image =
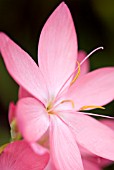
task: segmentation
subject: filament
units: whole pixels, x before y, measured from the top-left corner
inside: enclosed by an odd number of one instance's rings
[[[103,47],[99,47],[95,49],[87,55],[84,59],[84,60],[81,61],[80,66],[94,53],[97,51],[103,49],[101,50],[105,49]],[[77,67],[76,67],[75,71],[71,74],[62,86],[59,91],[56,97],[57,98],[60,93],[63,89],[66,84],[75,73],[77,70],[78,68],[79,70],[79,66]],[[67,86],[65,89],[67,89],[69,87]],[[72,82],[71,83],[72,85]]]

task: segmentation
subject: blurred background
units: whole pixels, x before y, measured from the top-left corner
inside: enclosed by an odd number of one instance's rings
[[[97,47],[102,46],[104,47],[104,49],[94,54],[90,57],[90,62],[91,70],[102,67],[107,66],[114,66],[114,0],[70,0],[65,1],[68,6],[71,12],[76,28],[79,46],[79,48],[84,50],[88,53]],[[58,5],[58,4],[63,1],[59,0],[16,0],[18,1],[12,0],[0,0],[0,30],[6,33],[17,43],[26,51],[31,55],[37,63],[37,47],[38,39],[41,30],[46,20],[52,12]],[[0,145],[8,141],[10,136],[9,130],[8,119],[8,110],[9,102],[12,101],[16,102],[17,98],[18,90],[18,86],[11,78],[7,72],[1,57],[0,58]],[[114,116],[114,102],[107,105],[105,111],[100,110],[96,110],[93,112],[107,115]],[[110,166],[107,170],[114,170],[114,166]]]

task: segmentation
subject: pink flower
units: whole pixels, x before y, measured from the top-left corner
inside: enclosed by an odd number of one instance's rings
[[[101,68],[86,74],[78,78],[80,68],[77,60],[77,40],[73,22],[69,10],[65,4],[61,3],[46,22],[40,36],[38,50],[39,68],[34,62],[25,51],[24,51],[7,36],[3,33],[0,34],[0,50],[7,68],[10,74],[19,85],[29,93],[31,94],[31,97],[21,98],[17,104],[16,111],[16,118],[18,123],[19,129],[23,136],[29,143],[36,142],[49,130],[51,160],[58,170],[71,169],[83,170],[81,155],[78,145],[80,145],[96,155],[107,159],[114,160],[114,132],[109,128],[88,115],[93,113],[88,113],[80,112],[80,110],[98,108],[112,101],[114,97],[114,67]],[[81,67],[83,62],[80,63]]]
[[[13,123],[11,122],[14,121],[16,118],[16,104],[13,103],[15,102],[10,102],[9,106],[9,110],[8,115],[9,124]],[[89,60],[87,58],[83,65],[81,65],[81,72],[79,77],[77,78],[81,78],[84,74],[88,73],[90,68],[89,64]],[[19,89],[18,93],[18,97],[19,99],[29,97],[34,97],[29,93],[24,89],[24,88],[20,86]],[[81,50],[81,51],[78,52],[78,57],[77,55],[78,61],[79,63],[84,60],[85,56],[86,58],[86,53],[85,52]]]
[[[45,167],[49,159],[49,155],[48,152],[39,146],[39,150],[38,149],[37,153],[34,152],[27,142],[23,141],[18,141],[11,143],[7,145],[7,146],[4,150],[0,156],[0,170],[30,170],[43,170]],[[41,152],[38,151],[40,151],[41,149]]]
[[[13,141],[14,139],[14,141],[20,138],[21,136],[20,132],[19,131],[16,119],[16,106],[12,101],[9,105],[9,110],[8,117],[11,129],[10,132],[11,130],[11,137]],[[49,148],[49,136],[48,132],[37,142],[44,147]],[[81,67],[81,73],[79,78],[85,74],[89,71],[89,60],[87,59]],[[19,91],[18,95],[19,99],[27,97],[31,97],[31,94],[26,91],[26,90],[21,87],[19,87]],[[78,54],[78,62],[79,62],[83,61],[86,56],[86,53],[83,51],[79,51]],[[45,169],[46,170],[54,170],[54,169],[56,170],[55,166],[54,166],[52,161],[50,160],[48,163],[48,164]]]

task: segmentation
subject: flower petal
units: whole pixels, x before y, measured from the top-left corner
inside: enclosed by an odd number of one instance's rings
[[[44,107],[39,101],[34,98],[23,98],[22,100],[21,98],[17,104],[16,111],[16,117],[19,129],[25,139],[30,142],[34,142],[38,140],[46,131],[48,128],[49,124],[49,120],[48,115]]]
[[[100,168],[100,170],[104,167],[111,165],[113,162],[107,159],[102,158],[93,154],[90,152],[90,153],[86,150],[84,148],[80,147],[79,150],[80,148],[82,152],[81,152],[83,159],[84,168],[85,170],[92,169],[92,170],[94,169],[89,167],[94,166],[94,168]],[[110,127],[110,128],[114,130],[114,120],[104,119],[102,119],[99,121],[106,125]]]
[[[79,150],[75,141],[72,135],[72,134],[69,129],[64,122],[62,122],[57,116],[51,115],[53,116],[50,116],[51,125],[50,126],[50,152],[52,159],[53,162],[57,169],[63,170],[67,169],[71,170],[75,169],[79,170],[83,170],[83,164],[82,166],[81,156]]]
[[[85,59],[87,60],[81,65],[81,70],[79,78],[84,75],[88,73],[90,68],[89,59]],[[86,52],[81,50],[81,51],[78,52],[78,58],[77,59],[80,64],[82,60],[83,61],[86,56]]]
[[[55,97],[58,92],[67,79],[71,74],[74,71],[76,63],[77,55],[77,43],[75,30],[72,18],[70,12],[68,8],[64,2],[62,2],[56,9],[49,18],[44,26],[40,36],[38,51],[39,66],[44,76],[45,76],[46,82],[48,82],[48,86],[50,94],[50,95]]]
[[[88,160],[84,159],[83,160],[84,170],[101,170],[101,168],[102,167],[98,166],[98,164],[96,164]]]
[[[65,113],[61,113],[61,116],[65,122],[66,119],[66,122],[71,129],[78,143],[91,152],[99,156],[107,159],[114,160],[114,134],[113,130],[101,123],[95,119],[89,116],[85,115],[82,114],[84,113],[71,113],[63,112]]]
[[[41,155],[45,154],[47,151],[49,153],[48,149],[40,145],[36,142],[32,142],[34,143],[29,143],[29,144],[33,150],[36,154]]]
[[[36,154],[31,148],[28,144],[27,142],[23,141],[18,141],[11,143],[5,148],[3,153],[0,156],[0,170],[29,170],[27,169],[36,170],[36,169],[40,170],[44,169],[47,164],[49,159],[49,155],[48,152],[45,151],[42,155],[38,153]]]
[[[44,103],[45,103],[47,99],[48,93],[44,79],[38,67],[31,57],[23,50],[16,44],[6,35],[4,33],[0,33],[0,52],[1,52],[6,66],[8,71],[10,74],[18,84],[24,88],[34,96],[40,100]]]
[[[100,122],[109,127],[113,130],[114,130],[114,120],[108,119],[100,119]]]
[[[90,157],[88,157],[88,161],[91,162],[92,162],[101,168],[100,170],[103,168],[104,168],[114,163],[113,162],[113,161],[106,159],[105,159],[101,157],[99,157],[95,155],[94,155]]]
[[[85,75],[81,78],[74,84],[70,87],[69,92],[68,90],[67,98],[74,101],[76,110],[80,110],[83,106],[89,106],[93,105],[100,106],[104,105],[108,103],[114,99],[114,67],[108,67],[106,68],[101,68],[91,72]]]
[[[14,118],[15,120],[15,113],[16,105],[12,102],[10,102],[9,106],[8,119],[10,124],[13,120]]]
[[[18,97],[19,99],[27,97],[34,97],[32,95],[21,86],[19,88]]]
[[[46,170],[57,170],[54,165],[51,159],[50,159],[45,169]]]

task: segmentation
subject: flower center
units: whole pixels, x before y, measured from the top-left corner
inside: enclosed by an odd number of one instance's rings
[[[50,102],[47,107],[46,110],[49,111],[52,107],[52,102]]]
[[[73,100],[63,100],[59,103],[54,105],[53,102],[49,102],[49,103],[46,108],[46,109],[49,115],[50,114],[55,114],[56,112],[56,107],[57,109],[59,105],[66,103],[70,103],[73,109],[74,107],[75,109],[75,106]],[[72,108],[70,106],[69,105],[70,109]]]
[[[50,114],[54,114],[53,102],[49,102],[49,103],[46,108],[46,109],[49,115]]]

